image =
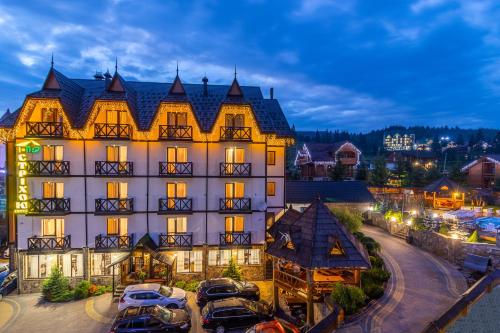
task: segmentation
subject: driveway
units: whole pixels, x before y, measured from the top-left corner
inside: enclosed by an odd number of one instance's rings
[[[440,314],[451,306],[454,302],[467,288],[465,281],[462,275],[454,266],[443,260],[408,244],[403,240],[392,236],[378,228],[364,225],[362,232],[378,241],[382,247],[382,255],[387,267],[391,271],[392,275],[388,283],[386,293],[382,298],[367,309],[357,320],[342,327],[338,332],[346,333],[371,332],[379,333],[384,332],[421,332],[427,323],[437,318]]]

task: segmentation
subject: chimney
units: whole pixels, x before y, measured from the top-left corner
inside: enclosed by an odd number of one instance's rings
[[[274,89],[272,86],[270,89],[270,98],[271,100],[274,99]]]
[[[204,96],[208,96],[208,79],[205,74],[205,76],[202,78],[203,86],[203,94]]]

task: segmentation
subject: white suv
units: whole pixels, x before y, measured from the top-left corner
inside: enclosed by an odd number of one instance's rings
[[[126,288],[120,299],[118,306],[118,310],[120,311],[126,308],[131,307],[147,306],[158,305],[173,309],[184,308],[186,304],[187,300],[185,291],[179,288],[164,286],[160,284],[139,284],[137,285],[131,285]]]

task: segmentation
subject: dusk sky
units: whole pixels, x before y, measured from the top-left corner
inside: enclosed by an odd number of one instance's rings
[[[0,111],[21,107],[25,95],[40,88],[50,67],[50,57],[54,52],[55,68],[72,78],[91,78],[96,70],[114,70],[115,57],[118,57],[119,71],[126,79],[164,82],[173,80],[178,60],[182,82],[200,83],[205,72],[211,83],[230,84],[236,64],[240,85],[259,85],[267,97],[272,86],[290,123],[300,130],[344,129],[354,132],[380,128],[391,125],[439,125],[500,128],[500,1],[404,0],[364,1],[346,0],[274,1],[269,0],[223,1],[44,1],[0,1]]]

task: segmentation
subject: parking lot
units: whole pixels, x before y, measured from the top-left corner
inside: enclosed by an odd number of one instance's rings
[[[48,303],[41,300],[41,294],[28,294],[24,295],[10,294],[0,304],[0,332],[5,333],[31,332],[50,333],[108,333],[111,325],[112,320],[117,312],[117,303],[113,303],[110,294],[93,297],[83,300],[64,303]],[[205,332],[201,325],[199,308],[195,302],[195,293],[188,293],[188,300],[187,309],[191,316],[192,327],[190,333]],[[259,283],[262,291],[262,299],[269,300],[271,288],[264,283]]]

